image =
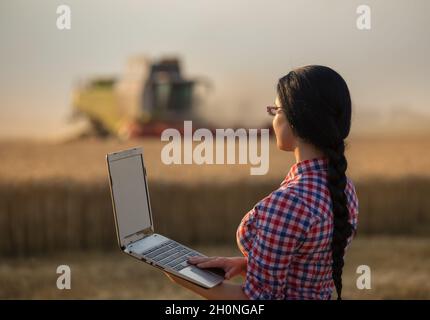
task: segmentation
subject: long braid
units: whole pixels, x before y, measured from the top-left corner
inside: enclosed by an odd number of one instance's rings
[[[345,192],[345,188],[347,182],[345,173],[347,168],[347,161],[344,154],[345,146],[343,139],[338,145],[332,148],[325,148],[325,153],[328,158],[328,186],[332,200],[333,216],[333,224],[334,222],[332,245],[332,276],[339,300],[341,300],[342,288],[342,271],[344,264],[344,254],[348,239],[352,233],[352,227],[349,221],[349,212],[347,206],[347,200]]]
[[[345,140],[349,133],[351,122],[351,99],[347,85],[343,78],[336,72],[328,67],[315,65],[295,69],[279,80],[277,89],[279,97],[294,135],[313,145],[322,151],[328,159],[328,187],[332,203],[333,221],[333,236],[331,245],[332,255],[332,276],[339,300],[342,300],[342,271],[344,264],[344,255],[348,240],[354,230],[349,222],[349,215],[345,190],[347,179],[345,174],[347,167],[347,161],[344,154],[345,148]]]

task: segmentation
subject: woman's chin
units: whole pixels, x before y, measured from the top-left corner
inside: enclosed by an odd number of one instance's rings
[[[277,141],[277,145],[278,149],[282,151],[286,151],[285,148],[285,147],[281,142]]]
[[[294,150],[291,147],[287,146],[281,142],[277,141],[277,145],[278,149],[282,151],[286,151],[289,152]]]

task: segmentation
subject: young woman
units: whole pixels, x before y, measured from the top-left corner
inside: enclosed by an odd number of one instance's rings
[[[355,234],[357,226],[358,202],[353,183],[346,177],[347,161],[344,154],[345,138],[349,135],[351,119],[351,101],[348,87],[340,75],[328,67],[312,65],[293,70],[278,81],[275,105],[267,107],[268,113],[274,116],[273,125],[278,148],[284,151],[294,152],[296,162],[291,168],[279,188],[260,201],[243,218],[237,230],[237,243],[244,257],[219,257],[195,258],[188,261],[200,267],[220,267],[226,271],[226,280],[241,274],[246,280],[241,284],[226,281],[211,289],[205,289],[185,280],[166,273],[171,280],[208,299],[330,299],[334,288],[341,300],[342,286],[342,272],[345,249]]]

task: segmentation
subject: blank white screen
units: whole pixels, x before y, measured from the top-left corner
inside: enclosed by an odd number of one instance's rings
[[[114,196],[118,227],[121,239],[147,228],[151,226],[150,214],[143,169],[140,155],[134,156],[113,161],[110,161],[110,170],[112,181],[112,189]]]

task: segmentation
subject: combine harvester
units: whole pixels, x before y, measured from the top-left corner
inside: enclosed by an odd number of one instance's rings
[[[193,120],[193,131],[203,127],[212,130],[210,125],[199,118],[195,111],[195,106],[203,101],[201,95],[196,94],[196,85],[202,84],[207,94],[209,87],[208,81],[187,79],[183,77],[179,60],[175,58],[162,59],[153,63],[144,56],[135,56],[128,59],[125,71],[119,79],[113,78],[95,78],[78,85],[73,94],[73,118],[84,116],[91,122],[91,133],[100,136],[116,136],[122,139],[128,139],[145,136],[160,136],[163,130],[167,128],[175,128],[183,134],[184,126],[184,120]]]

